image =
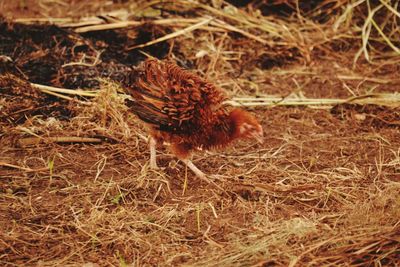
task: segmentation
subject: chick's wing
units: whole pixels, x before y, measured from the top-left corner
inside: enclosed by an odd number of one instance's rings
[[[133,73],[135,82],[130,86],[129,91],[134,100],[129,105],[131,109],[141,120],[152,125],[158,130],[184,134],[190,134],[209,123],[213,120],[213,114],[220,106],[225,97],[224,93],[212,84],[207,82],[196,75],[173,64],[152,59],[146,61]]]

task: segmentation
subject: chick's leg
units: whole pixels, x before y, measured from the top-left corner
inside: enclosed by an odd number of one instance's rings
[[[156,160],[156,140],[152,137],[149,138],[150,157],[150,168],[153,169],[158,169],[157,163]]]
[[[208,182],[210,182],[209,181],[204,173],[195,166],[192,161],[188,159],[191,155],[192,145],[189,143],[181,142],[183,143],[176,143],[172,144],[170,148],[172,153],[179,159],[183,161],[186,165],[188,167],[196,174],[196,176]]]
[[[207,181],[208,182],[210,181],[207,179],[205,174],[199,169],[194,165],[192,161],[187,159],[183,159],[183,161],[197,176],[202,179]]]

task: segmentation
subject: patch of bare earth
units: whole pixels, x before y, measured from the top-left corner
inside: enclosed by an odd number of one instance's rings
[[[123,74],[144,57],[139,51],[127,52],[125,42],[131,45],[167,34],[176,28],[146,26],[145,39],[137,38],[137,29],[120,29],[107,32],[79,34],[70,29],[0,23],[7,31],[0,33],[2,57],[0,64],[0,266],[140,266],[397,266],[400,255],[400,105],[383,105],[379,102],[366,104],[351,102],[322,105],[257,106],[252,109],[265,129],[264,145],[241,142],[223,151],[201,152],[192,158],[200,169],[213,176],[210,184],[199,179],[172,156],[167,149],[160,149],[158,159],[161,170],[153,171],[148,168],[149,154],[144,127],[123,103]],[[373,64],[361,60],[353,66],[355,48],[333,51],[323,47],[310,53],[310,60],[256,54],[261,44],[244,38],[236,32],[202,32],[159,43],[157,49],[150,47],[145,52],[170,57],[186,67],[194,67],[200,73],[215,81],[232,96],[253,96],[276,95],[284,98],[346,99],[382,93],[395,95],[400,86],[398,57],[375,59]],[[51,94],[35,87],[35,83],[71,88],[84,87],[97,90],[95,96]],[[63,64],[80,61],[83,54],[94,61],[98,51],[102,51],[101,61],[92,66]],[[52,34],[52,42],[43,43],[31,37],[40,29]],[[84,9],[98,13],[97,5]],[[39,8],[29,13],[35,15],[44,11]],[[268,60],[276,60],[274,66],[266,66]],[[255,49],[239,45],[244,42]],[[54,1],[54,5],[68,1]]]

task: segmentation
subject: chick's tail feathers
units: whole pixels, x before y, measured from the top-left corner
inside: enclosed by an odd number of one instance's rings
[[[186,87],[187,80],[183,79],[187,76],[186,71],[180,69],[176,66],[156,60],[147,60],[127,75],[130,82],[126,89],[133,99],[125,104],[143,121],[151,125],[158,130],[179,133],[185,132],[190,125],[189,121],[193,118],[194,110],[197,102],[191,99],[195,95],[200,99],[201,94],[197,89],[197,94],[194,93],[193,87]]]

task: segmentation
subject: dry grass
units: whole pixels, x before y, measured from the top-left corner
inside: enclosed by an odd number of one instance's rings
[[[259,3],[255,0],[246,8],[239,9],[218,0],[209,5],[184,0],[175,2],[150,1],[143,5],[129,3],[102,6],[97,2],[77,1],[76,6],[70,6],[70,1],[39,1],[28,15],[60,17],[52,20],[64,27],[72,27],[76,32],[101,31],[101,27],[136,30],[143,23],[119,10],[105,22],[89,15],[124,7],[168,30],[164,36],[170,45],[169,57],[184,65],[192,62],[199,73],[215,81],[233,97],[234,104],[251,106],[265,129],[265,143],[261,145],[243,142],[224,151],[199,153],[193,158],[197,166],[209,174],[216,174],[211,185],[197,178],[165,150],[160,150],[159,165],[164,168],[155,172],[148,168],[149,156],[144,128],[124,105],[124,96],[118,83],[102,79],[97,90],[71,90],[31,83],[10,74],[0,74],[0,266],[320,266],[397,266],[400,253],[400,118],[397,38],[398,6],[384,1],[321,1],[319,6],[328,7],[329,21],[317,22],[315,12],[296,12],[291,16],[264,16],[255,8]],[[329,6],[328,2],[350,4],[345,8]],[[160,8],[181,12],[161,13]],[[66,120],[56,112],[71,114]],[[25,24],[33,20],[24,18]]]

